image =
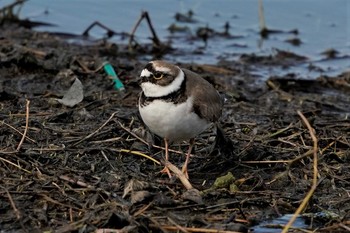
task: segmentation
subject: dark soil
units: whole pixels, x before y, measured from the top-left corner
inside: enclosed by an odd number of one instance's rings
[[[227,96],[221,124],[227,138],[215,140],[215,133],[208,131],[198,137],[195,151],[189,166],[190,183],[199,191],[201,196],[196,198],[187,191],[179,180],[170,180],[166,175],[159,173],[163,166],[132,152],[140,152],[161,161],[164,152],[151,144],[161,145],[161,140],[150,137],[138,115],[137,101],[140,90],[136,80],[146,62],[138,59],[138,52],[130,53],[122,47],[103,41],[86,46],[69,43],[54,35],[8,26],[0,29],[0,232],[173,232],[248,232],[251,227],[267,219],[272,219],[295,212],[311,188],[314,170],[313,143],[310,132],[297,111],[302,113],[314,129],[318,141],[317,148],[318,176],[316,189],[303,212],[308,230],[315,229],[319,232],[343,232],[350,229],[350,73],[345,72],[337,77],[320,77],[315,80],[303,80],[292,74],[286,77],[272,77],[262,85],[250,72],[251,67],[283,65],[288,67],[301,58],[284,52],[270,57],[260,57],[245,54],[238,62],[220,62],[216,65],[178,64],[200,74]],[[69,88],[76,77],[82,82],[84,90],[84,100],[74,107],[67,107],[57,102]],[[105,60],[111,63],[126,87],[126,92],[116,91],[101,66]],[[230,173],[236,178],[219,187],[213,186],[215,179]],[[173,152],[170,161],[180,168],[186,156]],[[188,144],[183,143],[170,147],[177,151],[186,151]]]

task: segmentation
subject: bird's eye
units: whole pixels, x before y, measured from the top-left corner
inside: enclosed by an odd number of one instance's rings
[[[157,72],[154,74],[153,75],[154,79],[159,80],[163,78],[164,77],[163,73]]]

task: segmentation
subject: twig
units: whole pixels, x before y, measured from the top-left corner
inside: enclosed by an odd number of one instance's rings
[[[102,67],[105,65],[101,64],[97,67],[97,68],[93,70],[88,68],[82,61],[77,58],[76,59],[75,57],[74,62],[78,62],[77,63],[83,70],[83,72],[88,74],[95,73],[104,68]]]
[[[140,17],[133,28],[132,32],[130,33],[129,42],[129,50],[133,49],[131,45],[134,40],[135,42],[134,36],[137,29],[143,19],[145,18],[147,22],[153,37],[152,39],[154,44],[155,45],[159,47],[161,46],[161,43],[154,29],[147,11],[143,11]]]
[[[1,124],[5,125],[18,133],[23,136],[23,133],[18,130],[9,124],[5,123],[7,122],[2,121]],[[36,141],[32,139],[27,136],[25,136],[27,140],[32,141],[30,142],[36,143]]]
[[[1,160],[10,164],[18,168],[19,169],[24,171],[30,174],[31,172],[23,168],[22,168],[18,165],[12,162],[1,157],[0,156],[0,160]]]
[[[306,206],[313,194],[317,187],[318,166],[318,160],[317,155],[318,147],[318,143],[314,130],[311,126],[309,122],[303,114],[298,109],[297,113],[301,118],[308,129],[311,137],[313,141],[313,177],[312,184],[311,188],[306,196],[287,224],[283,229],[282,233],[287,233],[290,228],[298,216],[303,210]]]
[[[104,228],[100,228],[95,230],[94,233],[120,233],[133,232],[134,229],[135,231],[136,226],[126,226],[121,229]]]
[[[18,14],[14,14],[14,10],[13,10],[18,4],[20,8],[20,6],[28,0],[19,0],[1,8],[0,11],[0,22],[1,24],[4,19],[17,19],[18,17],[19,12],[16,13]]]
[[[31,116],[35,116],[37,117],[44,116],[48,116],[52,114],[50,113],[32,113]],[[21,113],[11,113],[10,112],[9,117],[22,117],[26,115],[22,113]]]
[[[198,232],[205,233],[242,233],[242,231],[239,232],[235,231],[224,230],[212,229],[204,228],[186,227],[181,227],[185,230],[189,232],[194,232],[194,233]],[[173,231],[177,232],[179,230],[178,227],[174,226],[163,226],[165,225],[161,226],[164,230]],[[151,227],[161,227],[159,226],[155,224],[150,224],[150,228]]]
[[[144,206],[133,214],[133,217],[136,217],[142,214],[150,207],[154,204],[153,201],[148,204]]]
[[[17,220],[19,221],[21,226],[24,231],[24,232],[28,232],[26,227],[24,227],[23,222],[21,220],[21,213],[17,208],[14,202],[10,193],[6,188],[1,186],[1,188],[5,189],[5,190],[7,194],[11,205],[16,215]]]
[[[193,189],[193,187],[182,171],[181,172],[178,168],[168,161],[166,161],[165,164],[166,167],[170,170],[178,177],[181,182],[185,187],[188,190]]]
[[[134,35],[136,31],[136,30],[141,22],[145,16],[144,17],[144,13],[143,12],[133,28],[131,33],[130,34],[128,45],[129,45],[129,50],[133,49],[132,48],[131,44],[132,44],[133,41],[135,41],[134,36]]]
[[[143,139],[134,133],[129,129],[124,126],[120,121],[117,121],[117,122],[121,128],[127,132],[131,135],[136,138],[143,143],[147,145],[149,145],[149,143],[148,143]]]
[[[265,161],[264,160],[260,161],[242,161],[239,163],[246,164],[267,164],[282,163],[289,163],[289,160],[269,160]]]
[[[262,0],[259,0],[259,8],[258,6],[259,12],[259,17],[260,29],[261,31],[266,30],[266,23],[264,15],[264,10]]]
[[[41,59],[44,59],[47,54],[46,52],[40,50],[27,47],[26,46],[14,45],[16,47],[25,51],[26,52],[32,53],[33,54],[37,57]]]
[[[70,206],[72,205],[65,204],[55,200],[43,193],[38,193],[39,196],[43,197],[43,199],[45,199],[47,201],[57,205],[60,206],[68,208],[73,208],[71,209],[81,212],[79,211],[84,211],[84,209],[81,209],[76,207]]]
[[[271,80],[267,80],[266,83],[269,87],[288,100],[290,100],[294,97],[292,95],[287,92],[280,89],[279,86],[278,86]],[[267,35],[270,31],[271,30],[268,30],[265,26],[265,29],[260,31],[263,37],[266,37]],[[263,35],[264,34],[266,35]]]
[[[143,12],[143,14],[144,14],[147,21],[149,27],[151,31],[153,37],[152,39],[154,44],[158,46],[162,45],[161,44],[160,40],[159,40],[157,35],[155,31],[151,22],[151,20],[149,16],[148,12]]]
[[[336,143],[336,141],[337,141],[342,137],[340,136],[338,137],[333,141],[330,143],[320,151],[321,156],[324,152],[325,151]]]
[[[339,225],[343,228],[348,231],[350,231],[350,227],[347,226],[342,223],[339,223]]]
[[[13,200],[11,195],[8,190],[4,187],[1,186],[2,190],[3,188],[7,194],[8,198],[10,202],[11,206],[13,209],[16,215],[17,220],[20,220],[21,216],[21,214],[19,210],[17,208]]]
[[[116,169],[111,163],[107,156],[103,150],[101,150],[101,153],[102,155],[109,164],[114,171]]]
[[[17,147],[16,151],[18,152],[20,149],[26,137],[27,131],[28,131],[29,119],[29,108],[30,102],[27,98],[26,103],[26,122],[25,129],[20,142]]]
[[[90,141],[92,142],[90,143],[97,144],[106,143],[111,142],[120,141],[121,137],[114,137],[116,138],[111,138],[103,140]]]
[[[151,227],[156,228],[160,230],[162,231],[160,232],[166,232],[168,231],[164,229],[162,225],[153,218],[148,216],[146,216],[152,223],[148,225]],[[177,229],[176,230],[177,232]]]
[[[172,224],[176,226],[175,227],[179,230],[177,231],[180,231],[184,233],[189,233],[189,231],[183,227],[181,226],[172,219],[173,218],[167,217],[168,221]]]
[[[72,145],[75,146],[81,143],[81,142],[90,138],[101,130],[104,126],[108,124],[117,112],[113,112],[107,121],[104,123],[97,129],[93,132],[88,135],[77,142]]]
[[[128,150],[124,149],[121,149],[120,152],[129,153],[141,156],[146,158],[154,162],[159,165],[161,164],[160,162],[153,158],[141,152],[137,151]]]
[[[301,160],[301,159],[310,155],[313,154],[313,149],[312,149],[299,156],[294,158],[295,159],[285,160],[272,160],[254,161],[241,161],[242,164],[268,164],[283,163],[287,163],[289,167],[290,166],[297,161]]]
[[[88,27],[86,29],[82,34],[83,36],[87,36],[89,35],[89,31],[95,26],[98,26],[106,30],[107,31],[107,35],[110,37],[116,34],[119,34],[108,27],[104,25],[98,21],[96,21],[94,22]]]
[[[309,150],[303,154],[298,156],[298,157],[295,158],[288,161],[288,165],[289,167],[294,163],[297,161],[298,161],[304,158],[304,157],[308,157],[310,155],[314,153],[314,149],[310,150],[312,149]]]
[[[282,129],[278,130],[275,132],[267,135],[262,138],[264,139],[271,138],[283,133],[284,132],[292,128],[293,127],[293,123],[290,123],[288,126]]]
[[[94,188],[94,186],[88,184],[82,181],[73,179],[65,175],[62,175],[58,177],[61,179],[69,182],[80,186],[86,188]]]
[[[149,146],[150,144],[140,137],[134,133],[129,129],[123,125],[120,121],[117,121],[121,128],[140,141],[146,145]],[[171,149],[168,149],[169,152],[174,152],[172,153],[181,154],[182,156],[183,152]],[[165,148],[163,147],[152,144],[151,146],[155,148],[160,149],[165,151]]]

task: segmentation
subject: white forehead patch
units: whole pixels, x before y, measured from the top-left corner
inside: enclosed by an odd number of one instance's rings
[[[143,82],[141,85],[141,87],[146,97],[160,97],[169,95],[169,94],[178,90],[179,90],[185,78],[184,79],[185,76],[182,70],[181,69],[178,75],[170,84],[166,86],[162,86],[149,82]],[[142,72],[141,75],[142,77]]]
[[[157,66],[159,67],[155,67],[155,70],[166,73],[169,73],[170,71],[170,69],[166,67],[162,66]]]
[[[140,76],[143,77],[151,77],[152,73],[146,69],[143,69]]]
[[[169,73],[170,73],[171,70],[166,66],[162,66],[162,65],[156,62],[153,61],[149,63],[152,63],[155,70],[160,72]]]

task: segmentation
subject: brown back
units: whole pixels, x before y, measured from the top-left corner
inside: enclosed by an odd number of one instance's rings
[[[209,121],[214,122],[218,121],[221,116],[222,112],[223,103],[222,99],[220,95],[214,87],[206,80],[197,74],[189,70],[182,68],[186,76],[186,94],[194,97],[194,110],[200,117],[208,120]]]

